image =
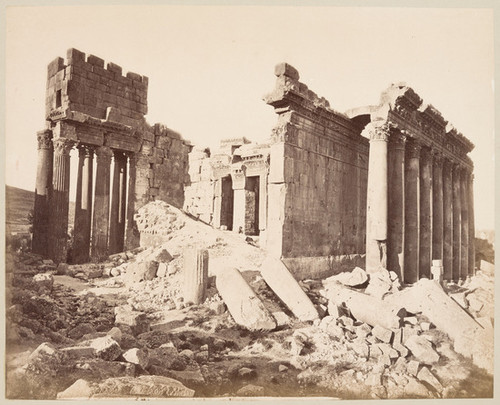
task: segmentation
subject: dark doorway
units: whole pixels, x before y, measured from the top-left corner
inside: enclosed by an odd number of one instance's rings
[[[246,209],[245,216],[245,229],[247,234],[252,235],[259,235],[259,199],[260,195],[259,191],[260,187],[260,176],[253,176],[251,177],[247,177],[245,191],[246,189],[246,203],[245,205]]]
[[[232,180],[230,176],[226,176],[221,179],[222,183],[221,206],[221,211],[220,226],[226,226],[228,230],[232,230],[233,226],[233,200],[234,200],[232,184]]]

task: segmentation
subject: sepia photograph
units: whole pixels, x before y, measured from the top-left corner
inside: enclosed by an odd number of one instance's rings
[[[495,258],[495,28],[499,5],[492,1],[446,2],[323,1],[229,1],[161,1],[144,4],[121,2],[4,2],[3,6],[5,88],[3,154],[5,242],[2,248],[4,308],[3,379],[5,400],[198,401],[468,400],[494,402]]]

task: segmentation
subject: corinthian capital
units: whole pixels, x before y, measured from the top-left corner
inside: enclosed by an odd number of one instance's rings
[[[106,163],[110,164],[113,153],[110,147],[105,146],[101,146],[95,150],[96,154],[98,164],[99,163]]]
[[[52,131],[48,130],[44,130],[44,131],[37,132],[38,149],[50,149],[52,146]]]
[[[54,150],[55,153],[61,155],[68,155],[75,144],[75,142],[66,138],[58,138],[51,141],[53,142]]]

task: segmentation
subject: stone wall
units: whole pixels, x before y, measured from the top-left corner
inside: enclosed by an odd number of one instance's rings
[[[330,109],[329,104],[324,98],[320,98],[299,81],[299,73],[287,63],[276,66],[277,83],[274,92],[266,97],[266,102],[274,107],[278,117],[278,123],[273,132],[273,143],[271,149],[269,181],[268,234],[267,246],[270,253],[279,257],[289,258],[359,254],[364,252],[368,150],[368,141],[360,135],[361,128],[347,117]]]

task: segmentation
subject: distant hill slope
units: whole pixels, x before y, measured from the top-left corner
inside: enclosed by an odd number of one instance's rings
[[[6,192],[5,196],[6,202],[6,233],[28,233],[30,225],[28,218],[29,213],[33,210],[34,204],[35,194],[34,192],[6,185]],[[71,228],[74,220],[74,203],[70,201],[69,212],[69,222]]]

